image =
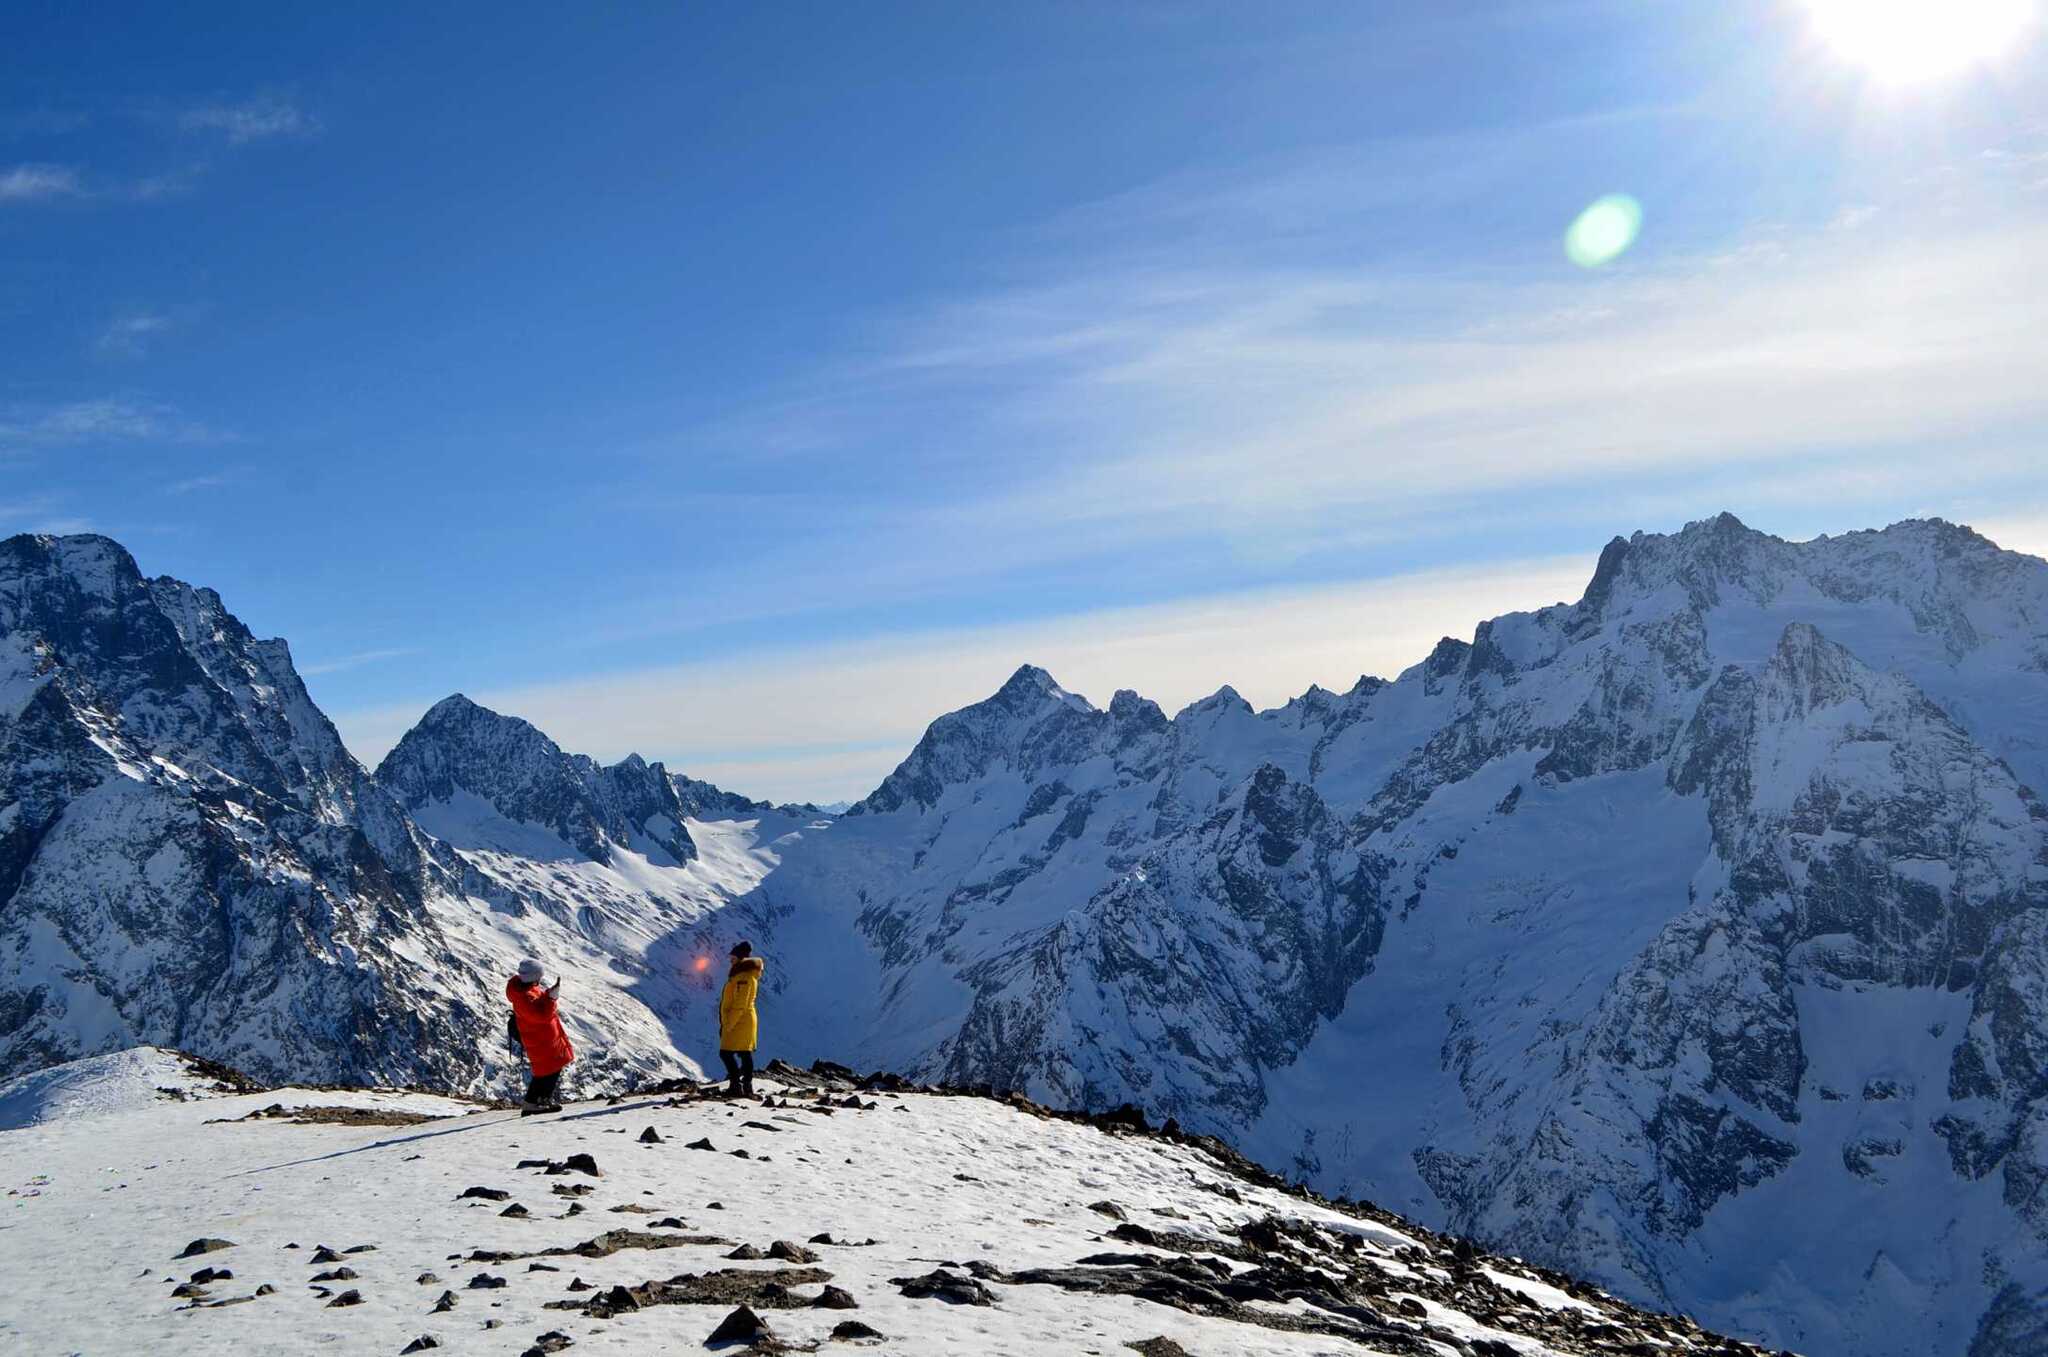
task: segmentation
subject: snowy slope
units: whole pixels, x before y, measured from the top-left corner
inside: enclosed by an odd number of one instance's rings
[[[56,1123],[0,1133],[0,1176],[13,1196],[0,1222],[0,1347],[26,1353],[399,1352],[424,1337],[446,1351],[521,1354],[556,1333],[579,1354],[696,1351],[738,1304],[747,1302],[781,1341],[833,1350],[947,1354],[1150,1353],[1536,1357],[1654,1344],[1643,1351],[1740,1357],[1756,1353],[1509,1259],[1480,1256],[1379,1212],[1342,1210],[1280,1191],[1198,1144],[1054,1119],[987,1099],[878,1092],[804,1077],[771,1107],[663,1097],[571,1106],[561,1118],[525,1119],[415,1095],[290,1090],[105,1111],[83,1126]],[[784,1240],[794,1257],[729,1259],[740,1244],[764,1251]],[[565,1167],[574,1154],[589,1154],[596,1175]],[[355,1116],[387,1125],[294,1119]],[[832,1336],[850,1322],[876,1336]]]

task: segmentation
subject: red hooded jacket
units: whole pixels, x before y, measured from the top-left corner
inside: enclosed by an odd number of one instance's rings
[[[539,1079],[557,1073],[574,1061],[574,1051],[558,1015],[556,997],[540,983],[528,984],[515,976],[507,982],[506,994],[512,1005],[520,1039],[534,1076]]]

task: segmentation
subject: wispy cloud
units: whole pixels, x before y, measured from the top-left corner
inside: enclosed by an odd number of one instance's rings
[[[368,665],[411,656],[421,653],[417,647],[398,647],[370,650],[327,660],[297,665],[298,670],[302,675],[315,676],[344,671]]]
[[[225,473],[208,473],[175,481],[165,487],[166,492],[177,495],[186,495],[225,487],[234,483],[234,477]]]
[[[748,794],[795,800],[864,795],[901,759],[933,717],[988,696],[1023,661],[1044,664],[1069,688],[1104,703],[1117,688],[1133,687],[1172,710],[1229,683],[1256,705],[1279,704],[1315,683],[1342,690],[1364,673],[1391,675],[1422,659],[1443,634],[1466,636],[1487,616],[1579,597],[1595,563],[1588,557],[1542,559],[1317,587],[1247,592],[1151,606],[1089,611],[1032,622],[887,635],[861,641],[762,651],[709,662],[592,675],[587,678],[493,691],[486,682],[467,688],[479,702],[532,721],[567,748],[611,760],[636,751],[698,774],[707,768]],[[383,756],[440,693],[414,704],[343,713],[334,718],[354,752],[372,763]]]
[[[24,163],[0,172],[0,203],[22,203],[85,196],[85,188],[76,168],[60,165]]]
[[[1022,251],[1021,279],[914,313],[875,336],[866,354],[704,434],[704,446],[752,448],[767,480],[885,447],[947,493],[947,530],[1001,551],[1073,558],[1109,543],[1213,549],[1264,564],[1438,533],[1447,519],[1505,511],[1526,527],[1533,500],[1555,507],[1742,474],[1767,487],[1825,476],[1855,482],[1881,463],[1901,498],[1938,505],[1957,478],[2029,476],[2001,450],[2048,417],[2047,219],[1970,165],[1957,170],[1937,207],[1871,184],[1846,184],[1842,208],[1689,245],[1656,241],[1601,274],[1569,269],[1539,222],[1519,244],[1450,257],[1386,237],[1387,224],[1483,207],[1488,215],[1529,194],[1518,165],[1531,133],[1497,144],[1407,146],[1268,170],[1169,181],[1072,215]]]
[[[172,328],[174,321],[169,315],[157,312],[135,312],[114,317],[96,339],[94,347],[103,357],[142,357],[157,337]]]
[[[175,406],[120,397],[109,397],[38,407],[0,408],[0,447],[69,446],[125,442],[203,443],[225,440],[225,434],[184,416]]]
[[[179,123],[186,131],[219,133],[230,143],[238,145],[258,141],[311,135],[321,130],[320,122],[288,100],[274,96],[259,96],[236,103],[214,103],[187,109],[179,117]]]

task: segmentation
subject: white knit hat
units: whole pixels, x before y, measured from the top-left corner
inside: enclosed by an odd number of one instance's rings
[[[527,983],[539,983],[544,977],[544,969],[542,963],[537,959],[529,957],[520,961],[517,970],[517,975],[520,980]]]

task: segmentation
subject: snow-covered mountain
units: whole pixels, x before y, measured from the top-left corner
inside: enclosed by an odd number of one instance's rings
[[[247,688],[208,677],[205,712],[93,696],[73,742],[115,729],[125,741],[87,783],[205,814],[211,804],[149,760],[253,784],[242,745],[263,751],[307,811],[272,835],[357,833],[383,868],[312,892],[276,886],[269,927],[304,930],[306,956],[323,956],[325,919],[372,912],[386,952],[435,958],[404,977],[380,965],[359,1023],[391,1011],[460,1039],[496,1014],[496,977],[523,951],[563,967],[586,1080],[673,1072],[708,1054],[712,974],[693,965],[747,935],[770,957],[762,1021],[767,1052],[1019,1089],[1053,1105],[1143,1105],[1326,1191],[1362,1196],[1741,1333],[1817,1354],[2048,1354],[2048,1044],[2048,683],[2048,565],[1936,520],[1792,544],[1723,518],[1610,543],[1581,601],[1496,619],[1401,674],[1256,712],[1228,688],[1173,715],[1129,691],[1099,708],[1027,666],[987,701],[940,718],[882,787],[841,816],[740,802],[636,759],[606,769],[459,697],[437,706],[370,780],[339,748],[292,678]],[[235,1027],[155,1019],[132,959],[202,967],[178,929],[109,930],[91,909],[28,887],[98,861],[68,850],[18,878],[0,939],[20,960],[0,999],[6,1069],[142,1039],[324,1071],[349,1023],[322,1006],[307,1020],[322,1039],[273,1053]],[[52,637],[91,614],[69,567],[46,567],[40,613],[0,581],[25,712],[51,673],[81,692],[115,691],[135,665]],[[16,738],[4,744],[12,825],[64,817],[41,733]],[[506,1075],[488,1048],[375,1076],[474,1089]],[[93,812],[99,854],[146,863],[157,839]],[[15,539],[15,556],[97,558],[90,539]],[[117,997],[99,1028],[72,997],[80,984]]]
[[[804,1055],[819,976],[790,953],[816,947],[872,959],[838,1028],[867,1032],[860,1059],[1096,1107],[1128,1100],[1226,1138],[1324,1188],[1367,1196],[1739,1331],[1818,1353],[2048,1353],[2014,1326],[2044,1307],[2043,1123],[2048,816],[2031,787],[2048,786],[2048,566],[1937,521],[1795,545],[1720,518],[1669,535],[1615,541],[1580,603],[1499,618],[1398,677],[1256,713],[1227,689],[1169,718],[1132,693],[1099,710],[1027,667],[989,701],[941,719],[877,793],[782,864],[762,888],[808,929],[785,942],[780,1033]],[[848,917],[853,948],[815,920]]]
[[[514,1075],[502,1040],[503,978],[530,951],[568,978],[583,1078],[689,1074],[714,1045],[708,977],[685,982],[648,962],[649,947],[759,878],[773,857],[755,843],[763,816],[785,829],[792,819],[634,759],[608,769],[567,757],[532,729],[451,698],[393,756],[387,788],[360,767],[306,693],[283,642],[255,640],[213,593],[166,578],[145,580],[126,551],[104,537],[19,537],[0,543],[0,1076],[139,1043],[176,1044],[266,1077],[411,1083],[447,1089],[503,1088]],[[470,816],[487,794],[506,800],[506,813]],[[479,844],[464,826],[510,837]]]
[[[505,1353],[842,1352],[1298,1357],[1342,1351],[1396,1357],[1567,1357],[1592,1352],[1764,1357],[1676,1317],[1641,1312],[1566,1277],[1472,1249],[1384,1213],[1295,1195],[1216,1144],[1049,1116],[1041,1108],[777,1070],[762,1077],[765,1105],[665,1096],[573,1105],[560,1118],[529,1119],[433,1096],[361,1090],[237,1090],[163,1052],[138,1051],[61,1066],[0,1087],[0,1163],[18,1167],[0,1223],[0,1348],[19,1353]]]

